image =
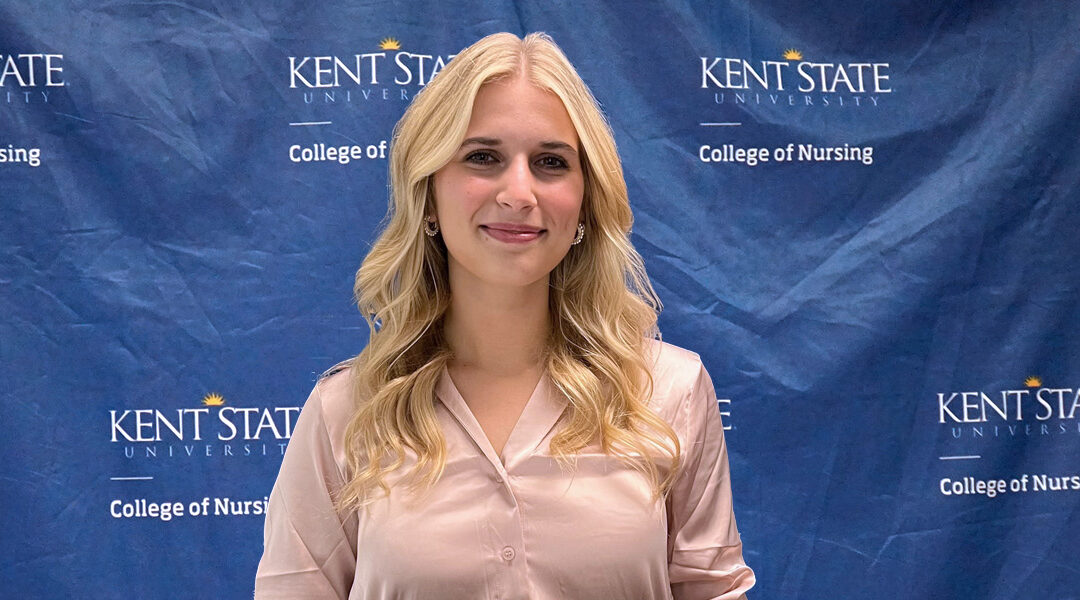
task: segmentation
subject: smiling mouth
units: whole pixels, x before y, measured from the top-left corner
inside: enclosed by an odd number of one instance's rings
[[[535,240],[547,231],[543,229],[521,229],[499,228],[485,225],[481,225],[480,228],[491,237],[498,241],[508,243],[526,243]]]

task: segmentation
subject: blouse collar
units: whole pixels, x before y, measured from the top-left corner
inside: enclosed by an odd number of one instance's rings
[[[436,390],[436,395],[493,465],[500,469],[508,470],[539,450],[546,452],[547,448],[539,448],[558,422],[569,403],[565,396],[553,385],[546,371],[542,373],[517,422],[514,426],[504,446],[501,458],[497,455],[472,412],[450,377],[448,370],[444,366]]]

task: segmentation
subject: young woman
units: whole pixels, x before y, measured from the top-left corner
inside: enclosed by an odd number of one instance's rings
[[[755,581],[745,563],[732,509],[725,441],[711,381],[697,354],[657,340],[657,300],[629,238],[632,216],[612,134],[588,89],[553,41],[542,33],[520,38],[506,33],[488,36],[460,53],[416,97],[395,129],[390,162],[392,202],[388,222],[357,274],[355,292],[374,333],[363,353],[323,376],[302,410],[269,501],[264,552],[256,579],[256,598],[610,599],[739,598]]]

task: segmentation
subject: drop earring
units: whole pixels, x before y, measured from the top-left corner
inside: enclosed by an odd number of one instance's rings
[[[438,234],[440,230],[439,225],[437,221],[427,220],[425,218],[424,225],[424,231],[427,236],[432,237]]]

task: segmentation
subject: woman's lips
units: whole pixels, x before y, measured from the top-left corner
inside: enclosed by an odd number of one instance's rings
[[[541,236],[546,231],[531,229],[526,230],[514,229],[505,229],[494,226],[486,225],[482,225],[481,229],[487,233],[491,237],[499,241],[507,243],[527,243],[535,240]]]

